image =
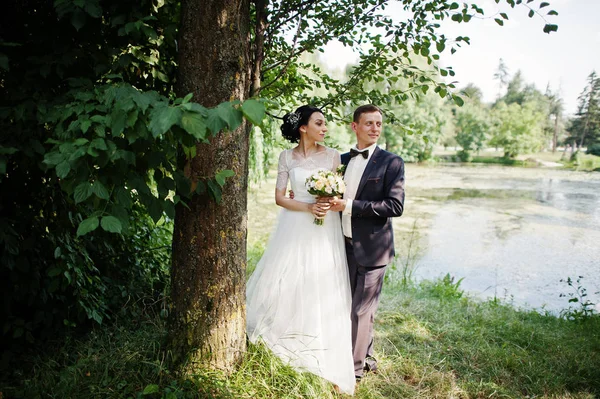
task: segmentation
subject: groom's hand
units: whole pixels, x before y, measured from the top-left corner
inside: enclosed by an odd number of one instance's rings
[[[333,197],[330,201],[331,206],[329,210],[335,212],[340,212],[344,211],[346,204],[346,200],[341,198]]]

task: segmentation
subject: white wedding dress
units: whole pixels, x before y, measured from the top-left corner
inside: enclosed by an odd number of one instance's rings
[[[264,253],[247,285],[247,334],[252,343],[261,340],[279,357],[296,369],[316,374],[339,386],[340,390],[349,394],[353,394],[355,383],[351,338],[351,297],[345,249],[339,212],[328,212],[321,227],[313,223],[314,217],[311,213],[282,209],[275,229]],[[291,150],[282,151],[279,159],[277,189],[286,188],[289,179],[295,200],[314,203],[316,199],[306,191],[305,180],[319,169],[334,170],[340,163],[339,152],[328,148],[306,159]]]

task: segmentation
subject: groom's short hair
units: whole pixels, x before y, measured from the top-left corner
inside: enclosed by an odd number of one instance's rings
[[[353,118],[353,122],[358,123],[362,114],[366,113],[379,112],[383,117],[383,114],[379,107],[376,106],[371,104],[368,104],[360,106],[354,111]]]

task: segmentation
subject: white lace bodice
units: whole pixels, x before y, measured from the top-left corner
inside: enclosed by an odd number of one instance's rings
[[[278,172],[276,184],[276,189],[286,189],[288,180],[291,182],[291,189],[294,191],[295,199],[306,202],[315,198],[307,192],[305,185],[306,179],[319,169],[334,170],[340,165],[340,155],[337,150],[325,147],[325,150],[320,151],[306,158],[291,149],[282,151],[279,157]]]

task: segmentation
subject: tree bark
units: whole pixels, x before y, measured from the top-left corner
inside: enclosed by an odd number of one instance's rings
[[[201,367],[209,367],[231,371],[241,358],[245,348],[245,293],[247,220],[248,126],[245,122],[241,127],[232,132],[221,132],[208,143],[197,145],[197,156],[190,161],[185,160],[184,170],[193,182],[205,177],[212,177],[221,169],[231,169],[236,173],[224,186],[221,205],[205,195],[195,195],[188,203],[189,209],[179,204],[176,209],[173,243],[172,278],[171,296],[172,302],[168,348],[172,353],[174,363],[183,374],[193,373]],[[247,99],[250,88],[250,18],[249,0],[183,0],[179,44],[179,72],[177,93],[180,98],[193,91],[195,101],[207,107],[213,107],[225,101]]]
[[[552,152],[554,153],[556,152],[558,136],[558,129],[559,115],[557,112],[555,115],[555,120],[553,136],[552,145]]]
[[[256,13],[254,53],[252,68],[252,78],[251,95],[254,96],[258,95],[261,87],[261,79],[262,81],[261,73],[264,56],[264,49],[265,33],[268,26],[267,15],[267,10],[268,0],[254,0]]]

